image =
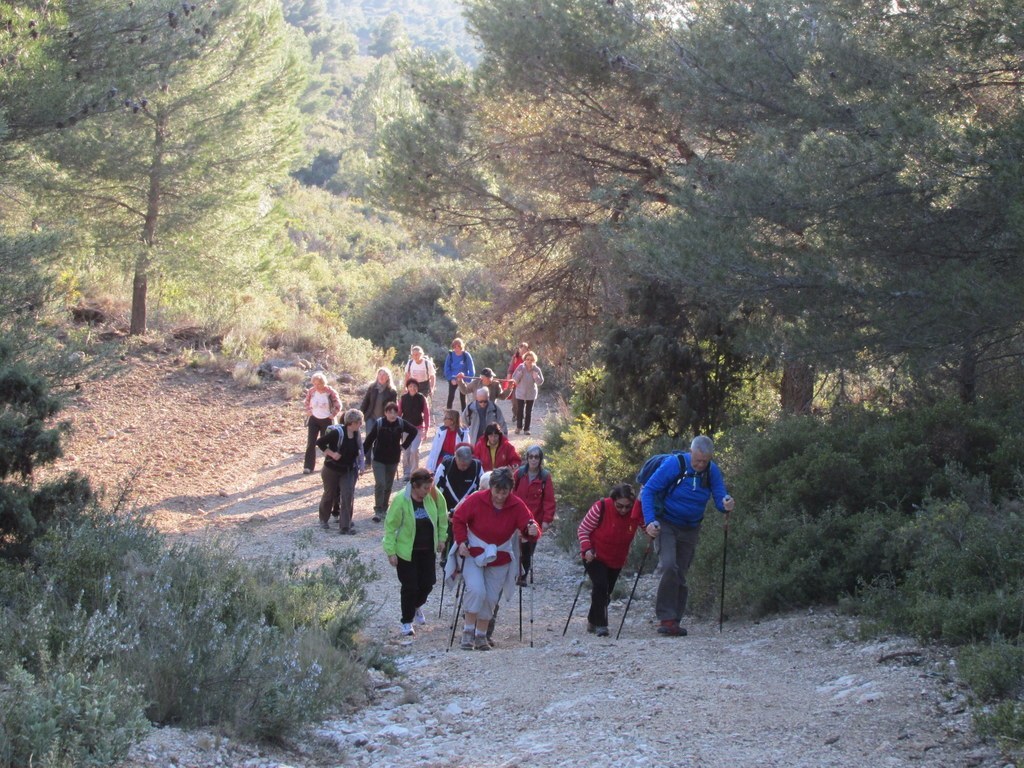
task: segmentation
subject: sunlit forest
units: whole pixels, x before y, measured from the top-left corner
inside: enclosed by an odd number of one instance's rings
[[[958,648],[961,672],[985,705],[976,722],[1017,750],[1024,738],[1024,557],[1021,553],[1024,392],[1024,17],[1017,1],[757,2],[658,0],[7,0],[0,9],[0,555],[23,580],[51,533],[93,504],[86,478],[37,479],[61,452],[60,401],[83,370],[150,337],[175,337],[228,366],[283,357],[369,382],[377,365],[402,363],[414,343],[439,359],[458,335],[490,359],[504,359],[523,337],[540,350],[565,407],[546,437],[561,483],[565,544],[597,491],[632,475],[645,457],[709,433],[748,513],[735,522],[737,602],[751,616],[820,604],[838,605],[874,624]],[[50,668],[34,648],[0,640],[0,682],[38,688]],[[27,610],[46,589],[26,582],[4,607]],[[22,765],[12,748],[0,738],[0,765]],[[41,630],[55,655],[66,636]]]

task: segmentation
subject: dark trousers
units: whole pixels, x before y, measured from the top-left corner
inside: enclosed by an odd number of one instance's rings
[[[401,610],[401,623],[412,623],[416,609],[424,605],[436,582],[435,560],[433,550],[413,550],[412,559],[407,561],[399,557],[397,565],[397,573],[401,586],[400,594]]]
[[[527,540],[520,542],[520,566],[523,577],[529,574],[532,566],[532,558],[537,545],[536,541]]]
[[[591,605],[588,614],[588,622],[594,627],[608,627],[607,608],[621,569],[611,568],[599,560],[595,559],[589,563],[585,563],[585,569],[592,583]]]
[[[464,411],[466,406],[467,401],[466,394],[460,391],[457,384],[453,384],[449,381],[448,386],[447,405],[447,409],[452,409],[454,400],[455,393],[458,392],[462,411]]]
[[[319,507],[319,518],[322,524],[328,522],[333,511],[338,510],[340,530],[344,531],[350,527],[353,515],[355,488],[358,472],[355,467],[345,468],[339,468],[325,464],[321,472],[323,484],[323,493]]]
[[[685,528],[661,521],[661,532],[656,540],[662,574],[656,596],[656,615],[659,620],[681,620],[686,609],[688,597],[687,572],[693,560],[699,539],[700,527]]]
[[[316,450],[316,441],[325,434],[328,427],[333,423],[333,419],[329,417],[321,419],[311,416],[307,419],[307,441],[304,460],[304,469],[315,470]]]
[[[374,495],[374,513],[383,519],[386,515],[389,504],[394,482],[398,469],[398,463],[388,465],[378,461],[372,461],[372,468],[375,482]]]
[[[514,415],[517,429],[530,430],[533,407],[535,400],[525,400],[514,398]]]

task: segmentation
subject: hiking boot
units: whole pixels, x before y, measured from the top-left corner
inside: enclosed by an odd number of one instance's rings
[[[588,621],[587,626],[587,632],[590,633],[595,633],[596,631],[596,627]]]
[[[401,623],[401,635],[406,636],[415,636],[415,631],[413,625],[410,623]]]
[[[460,648],[464,650],[473,650],[475,645],[475,632],[471,629],[463,631],[460,643]]]
[[[518,426],[515,430],[515,434],[521,434],[521,430]]]
[[[306,475],[311,474],[313,471],[313,469],[307,468],[306,467],[303,471],[303,474]]]
[[[518,575],[515,581],[516,585],[520,587],[524,587],[528,585],[527,579],[526,575]]]
[[[371,521],[375,523],[379,523],[381,522],[381,518],[378,514],[374,514],[371,519],[373,520]]]
[[[609,632],[608,627],[604,626],[599,626],[594,630],[597,637],[609,637]]]
[[[417,608],[415,612],[414,619],[414,623],[418,625],[425,625],[426,621],[425,616],[421,608]]]
[[[486,635],[475,635],[474,649],[478,651],[489,651],[491,647]]]
[[[662,620],[657,630],[657,633],[668,636],[687,636],[687,630],[679,624],[678,620]]]
[[[329,522],[324,520],[320,521],[321,528],[325,530],[329,530]]]
[[[525,435],[530,435],[531,433],[529,429],[527,429],[523,431],[524,436]]]

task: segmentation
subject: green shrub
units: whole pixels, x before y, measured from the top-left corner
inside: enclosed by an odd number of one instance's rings
[[[997,497],[1013,492],[1015,474],[1024,464],[1024,423],[1017,407],[991,412],[986,405],[968,406],[958,403],[946,402],[888,415],[861,408],[840,409],[826,418],[812,416],[783,418],[767,430],[744,434],[738,430],[731,436],[741,458],[735,472],[733,494],[748,503],[772,503],[788,509],[814,515],[830,507],[856,511],[875,508],[890,508],[908,513],[927,497],[945,497],[955,490],[945,469],[950,466],[962,466],[968,476],[988,476]]]
[[[34,569],[6,566],[0,582],[0,597],[7,608],[0,616],[0,670],[12,670],[45,708],[72,706],[74,682],[96,686],[98,706],[107,707],[106,691],[125,711],[117,710],[116,721],[127,727],[147,716],[159,724],[218,725],[246,738],[278,739],[362,695],[365,668],[356,637],[365,619],[365,585],[376,574],[350,552],[333,556],[331,563],[311,573],[301,572],[293,562],[243,561],[219,543],[168,547],[154,530],[137,518],[92,511],[81,523],[46,537],[37,548]],[[65,743],[81,744],[98,755],[112,751],[77,734],[74,723],[56,720],[56,732],[32,736],[36,744],[48,739],[58,746],[47,749],[58,757],[71,749]],[[9,740],[23,731],[17,715],[6,713],[0,727]],[[111,716],[98,709],[92,716],[105,723]],[[114,728],[109,739],[128,738]],[[46,703],[47,697],[59,695],[68,699]]]
[[[143,737],[149,726],[142,714],[143,700],[139,688],[123,680],[104,664],[89,667],[74,665],[70,668],[60,663],[37,676],[15,664],[3,670],[0,680],[0,767],[38,766],[42,768],[78,768],[82,766],[111,766],[124,759],[131,745]]]
[[[974,720],[979,735],[993,737],[1002,748],[1010,754],[1020,755],[1024,750],[1024,703],[1017,701],[1004,701],[988,710],[981,711],[976,714]]]
[[[1017,696],[1024,692],[1024,646],[1008,642],[1002,638],[995,638],[991,643],[967,645],[961,648],[957,656],[957,665],[962,680],[967,683],[978,698],[983,701],[990,701]]]
[[[893,538],[893,551],[899,550],[900,559],[893,557],[890,578],[869,584],[862,593],[863,610],[890,626],[925,639],[934,639],[953,644],[966,644],[1000,637],[1016,643],[1024,636],[1024,553],[1017,543],[1024,539],[1024,519],[1021,502],[1009,498],[994,506],[957,471],[948,472],[949,484],[960,489],[953,498],[928,500],[913,518],[905,522]],[[964,495],[977,497],[968,503]]]
[[[582,417],[568,425],[547,455],[546,463],[555,479],[559,505],[558,541],[561,546],[571,552],[578,548],[576,529],[589,508],[594,502],[607,496],[612,486],[630,479],[635,472],[621,447],[613,441],[608,431],[588,417]]]

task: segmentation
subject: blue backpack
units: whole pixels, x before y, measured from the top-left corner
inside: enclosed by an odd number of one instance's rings
[[[683,452],[671,452],[673,453],[657,454],[647,459],[636,476],[636,483],[640,486],[644,485],[653,475],[666,459],[674,458],[677,459],[680,468],[679,475],[672,487],[673,488],[682,480],[685,474],[685,461]]]
[[[663,454],[658,454],[647,459],[634,479],[639,486],[643,486],[653,475],[666,459],[675,459],[679,467],[679,471],[675,481],[655,496],[655,517],[659,517],[664,510],[664,499],[688,476],[694,477],[693,473],[687,473],[684,452],[674,452]],[[710,467],[695,475],[700,477],[702,486],[707,487],[710,483]]]

